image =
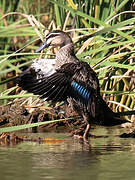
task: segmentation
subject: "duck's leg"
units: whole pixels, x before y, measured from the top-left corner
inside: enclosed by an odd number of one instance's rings
[[[87,124],[83,137],[84,142],[88,142],[88,140],[90,128],[91,127],[89,123],[89,116],[87,112],[83,113],[83,116],[84,120]]]
[[[84,142],[88,142],[88,140],[90,128],[91,127],[90,124],[87,124],[83,137]]]

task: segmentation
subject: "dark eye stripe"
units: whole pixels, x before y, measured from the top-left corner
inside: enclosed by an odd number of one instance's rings
[[[54,32],[50,33],[46,36],[46,40],[50,38],[52,38],[61,34],[62,33],[52,33]]]

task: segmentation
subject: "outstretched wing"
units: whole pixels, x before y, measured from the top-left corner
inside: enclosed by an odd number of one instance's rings
[[[38,79],[35,78],[36,75],[32,71],[25,72],[21,75],[20,79],[19,84],[23,89],[35,94],[41,95],[41,98],[46,98],[46,100],[57,101],[63,101],[70,97],[72,98],[81,104],[84,105],[89,108],[89,106],[93,103],[94,99],[92,98],[96,97],[99,92],[99,85],[98,80],[96,74],[90,67],[87,63],[83,62],[79,62],[77,63],[69,63],[65,64],[59,69],[54,73],[51,76]]]

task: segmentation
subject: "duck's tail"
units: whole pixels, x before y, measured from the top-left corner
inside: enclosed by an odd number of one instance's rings
[[[111,126],[120,125],[124,123],[130,123],[130,121],[121,118],[119,113],[116,113],[111,110],[103,99],[101,97],[101,103],[102,115],[103,113],[102,117],[103,117],[101,121],[100,120],[100,125],[107,126]]]

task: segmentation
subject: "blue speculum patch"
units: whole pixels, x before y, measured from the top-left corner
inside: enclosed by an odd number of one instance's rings
[[[90,97],[90,93],[85,87],[74,81],[71,83],[72,88],[81,96],[86,100],[89,100]]]

